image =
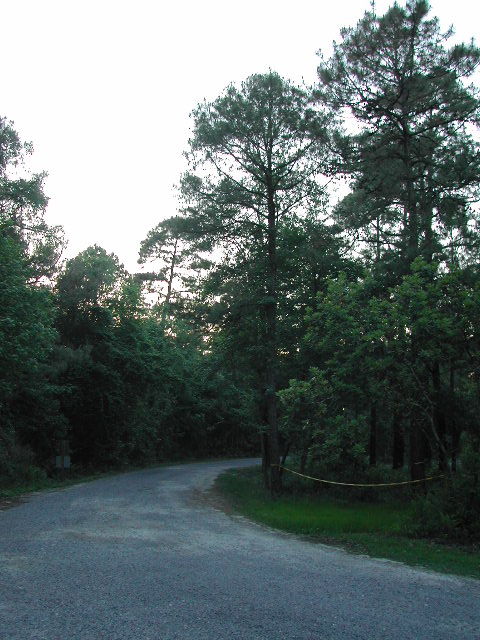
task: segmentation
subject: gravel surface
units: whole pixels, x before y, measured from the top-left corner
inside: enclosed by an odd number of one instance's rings
[[[54,640],[261,639],[370,640],[381,639],[422,640],[480,640],[480,582],[413,569],[393,562],[373,560],[295,538],[251,523],[238,516],[230,516],[217,509],[203,494],[223,469],[250,465],[255,461],[241,460],[173,466],[122,475],[64,489],[30,496],[27,502],[0,512],[0,640]]]

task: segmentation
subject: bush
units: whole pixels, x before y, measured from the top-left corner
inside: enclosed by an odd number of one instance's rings
[[[414,508],[408,530],[411,535],[423,537],[441,538],[454,541],[480,541],[480,488],[477,482],[472,483],[472,478],[468,472],[468,468],[465,464],[463,470],[455,474],[448,491],[444,486],[433,489],[424,497],[417,498],[413,504]]]
[[[30,448],[24,446],[14,445],[7,450],[3,449],[0,456],[0,487],[7,488],[15,485],[26,484],[45,479],[46,475],[45,471],[36,466],[34,462],[35,457]]]
[[[336,481],[358,482],[358,478],[365,477],[368,466],[368,461],[366,451],[366,426],[364,420],[351,418],[345,415],[340,415],[328,420],[326,428],[318,431],[313,437],[318,441],[312,447],[312,461],[316,470],[322,473],[322,477]]]

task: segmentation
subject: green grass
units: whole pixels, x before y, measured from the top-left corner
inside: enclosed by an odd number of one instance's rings
[[[389,559],[442,572],[480,578],[480,550],[475,547],[459,547],[430,540],[409,538],[407,532],[411,510],[408,504],[402,503],[391,504],[385,503],[348,502],[329,499],[323,495],[287,494],[273,500],[263,486],[263,480],[258,469],[229,470],[217,479],[216,487],[228,501],[233,509],[253,520],[281,530],[305,536],[323,543],[340,546],[356,553],[363,553],[373,557]]]

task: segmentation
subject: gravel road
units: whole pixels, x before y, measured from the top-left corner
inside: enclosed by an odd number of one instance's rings
[[[66,489],[30,496],[27,502],[0,513],[0,640],[101,640],[214,639],[417,640],[480,640],[480,581],[443,576],[385,561],[372,560],[302,540],[251,523],[238,516],[226,515],[205,498],[204,492],[224,468],[246,466],[254,461],[243,460],[173,466],[121,475]]]

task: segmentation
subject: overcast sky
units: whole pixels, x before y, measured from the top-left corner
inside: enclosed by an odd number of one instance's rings
[[[353,26],[369,6],[369,0],[336,0],[332,2],[305,0],[244,0],[235,3],[224,0],[179,0],[166,3],[159,0],[0,0],[0,114],[12,120],[22,139],[33,142],[35,153],[28,166],[49,172],[45,190],[50,199],[46,220],[64,226],[69,243],[66,258],[95,243],[116,254],[130,271],[135,270],[139,243],[159,220],[175,214],[177,205],[173,189],[183,168],[182,152],[187,148],[190,127],[189,114],[202,99],[213,100],[231,82],[240,82],[251,74],[274,70],[293,81],[315,82],[318,49],[327,55],[342,26]],[[431,0],[432,14],[439,16],[442,30],[454,24],[457,40],[467,40],[478,35],[480,5],[477,0]],[[383,13],[392,3],[386,0],[376,0],[377,14]]]

